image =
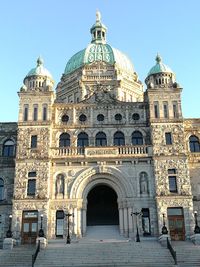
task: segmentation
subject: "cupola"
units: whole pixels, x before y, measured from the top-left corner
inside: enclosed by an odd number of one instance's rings
[[[101,19],[101,15],[99,11],[97,11],[96,14],[96,20],[95,24],[91,27],[90,31],[92,36],[92,40],[91,43],[94,43],[99,44],[97,43],[105,44],[106,42],[106,35],[107,29],[105,25],[103,23],[102,25]]]
[[[151,88],[168,87],[174,87],[175,81],[175,75],[171,68],[164,64],[160,55],[158,54],[157,53],[156,60],[156,64],[152,67],[148,73],[147,77],[145,80],[145,82],[147,86],[147,88]]]
[[[40,57],[39,56],[36,63],[37,63],[36,67],[32,68],[28,73],[24,79],[24,84],[21,88],[20,90],[23,91],[35,90],[36,91],[51,91],[53,87],[54,83],[52,76],[48,70],[44,67],[44,62],[42,58]]]

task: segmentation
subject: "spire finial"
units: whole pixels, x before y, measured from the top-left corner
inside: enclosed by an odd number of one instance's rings
[[[43,65],[44,62],[41,56],[39,56],[37,60],[37,66]]]
[[[100,11],[97,10],[96,13],[96,22],[101,22],[101,15]]]
[[[157,53],[156,60],[157,63],[160,63],[162,60],[161,55],[160,57],[159,53]]]

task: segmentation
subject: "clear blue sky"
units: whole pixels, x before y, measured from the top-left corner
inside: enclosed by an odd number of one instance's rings
[[[36,65],[36,59],[40,54],[44,58],[45,66],[52,74],[57,85],[68,60],[72,55],[85,47],[91,40],[89,29],[95,21],[95,15],[97,8],[102,13],[102,22],[108,27],[107,40],[110,45],[126,53],[132,61],[136,71],[143,83],[149,70],[155,63],[155,57],[158,51],[164,61],[176,74],[177,80],[183,87],[182,105],[184,117],[200,117],[199,107],[200,97],[200,0],[185,1],[181,0],[168,1],[152,0],[125,0],[121,1],[112,0],[26,0],[8,1],[2,0],[0,7],[1,11],[0,24],[0,121],[17,121],[18,113],[18,92],[28,71]]]

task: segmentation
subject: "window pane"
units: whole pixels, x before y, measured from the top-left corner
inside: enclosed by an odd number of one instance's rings
[[[34,111],[33,120],[36,121],[37,121],[38,117],[38,108],[36,107],[34,107]]]
[[[87,134],[82,132],[82,134],[81,132],[78,136],[77,145],[82,147],[87,146],[88,146],[89,142],[88,139],[88,135]]]
[[[31,135],[31,148],[36,148],[37,146],[37,135],[33,135],[32,137]]]
[[[176,177],[174,176],[170,176],[169,179],[169,191],[172,192],[177,192],[177,190]]]
[[[43,107],[43,121],[46,121],[47,119],[47,107]]]
[[[171,133],[165,133],[166,144],[169,145],[171,145],[172,144],[172,140]]]
[[[27,121],[28,119],[28,109],[27,105],[24,109],[24,121]]]
[[[3,148],[3,156],[8,157],[14,156],[14,142],[12,140],[8,140],[4,143]]]
[[[135,131],[134,133],[133,131],[132,138],[132,144],[135,145],[143,145],[143,136],[139,131]]]
[[[96,146],[106,146],[107,145],[107,141],[106,134],[102,132],[98,132],[100,133],[97,133],[96,138]]]
[[[29,231],[29,223],[24,223],[23,226],[23,232],[28,233]]]
[[[30,172],[28,173],[28,177],[36,177],[36,172],[34,171],[35,172]]]
[[[29,179],[28,182],[28,188],[27,195],[35,195],[36,184],[36,180],[34,179]]]
[[[181,208],[168,208],[167,210],[167,214],[170,215],[183,215],[183,209]]]
[[[57,219],[56,222],[56,235],[58,236],[62,236],[63,235],[64,221],[63,219]]]
[[[197,137],[193,135],[194,136],[190,136],[189,140],[190,144],[189,142],[190,146],[190,151],[193,152],[200,152],[200,145],[198,137]]]
[[[70,135],[68,133],[64,133],[60,135],[59,146],[60,147],[65,147],[70,146]]]
[[[168,174],[176,174],[176,169],[168,169]]]
[[[33,232],[37,232],[37,223],[32,223],[31,226],[31,231]]]
[[[168,118],[168,105],[166,104],[163,105],[164,118]]]
[[[4,187],[2,186],[0,186],[0,200],[3,200],[4,198]]]
[[[125,145],[125,141],[124,134],[121,132],[116,132],[114,135],[114,145],[120,146],[121,145]]]

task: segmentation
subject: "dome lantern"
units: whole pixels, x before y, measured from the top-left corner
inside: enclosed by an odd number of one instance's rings
[[[91,43],[101,44],[105,44],[106,42],[106,35],[107,29],[105,25],[103,23],[102,25],[101,18],[101,14],[98,10],[96,13],[96,23],[91,27],[90,31],[92,36],[92,40]]]

